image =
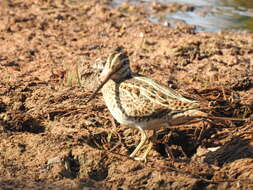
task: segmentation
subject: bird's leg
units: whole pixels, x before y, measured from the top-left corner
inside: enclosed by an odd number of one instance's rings
[[[153,146],[155,140],[156,142],[157,138],[157,134],[155,129],[153,132],[153,136],[152,136],[149,144],[148,145],[148,146],[143,155],[139,160],[142,160],[146,162],[147,158],[148,155]]]
[[[135,157],[135,156],[144,144],[147,139],[147,136],[144,130],[140,128],[139,129],[141,133],[141,140],[137,147],[135,149],[131,154],[130,156],[131,158]]]

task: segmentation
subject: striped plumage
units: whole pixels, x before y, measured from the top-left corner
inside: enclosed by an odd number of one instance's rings
[[[185,98],[173,90],[149,78],[132,73],[129,65],[129,61],[127,56],[121,53],[113,53],[108,58],[100,77],[102,83],[89,100],[94,97],[97,91],[102,88],[103,97],[106,105],[115,119],[120,123],[128,126],[138,128],[142,134],[142,138],[140,143],[130,156],[134,158],[136,154],[145,142],[147,138],[144,130],[153,130],[158,129],[164,126],[169,126],[183,124],[197,117],[203,116],[206,114],[199,110],[199,103]],[[151,143],[143,157],[137,159],[145,160],[148,153],[152,145]]]

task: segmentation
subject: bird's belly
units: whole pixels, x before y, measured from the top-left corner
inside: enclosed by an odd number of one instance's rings
[[[157,119],[152,120],[148,121],[144,120],[145,121],[140,121],[130,117],[128,117],[121,112],[120,110],[116,109],[111,110],[109,109],[114,118],[121,124],[131,127],[136,128],[140,128],[144,130],[149,130],[158,129],[165,126],[168,126],[168,124],[165,120]]]
[[[134,122],[125,115],[119,108],[116,108],[112,109],[114,108],[109,108],[109,110],[114,118],[121,124],[130,126],[134,125]]]
[[[167,121],[162,119],[163,118],[158,118],[160,119],[154,119],[147,121],[143,120],[145,121],[141,121],[137,123],[136,122],[136,126],[138,126],[138,127],[143,129],[144,130],[150,130],[159,129],[161,128],[169,125]]]
[[[146,130],[159,129],[160,128],[168,125],[166,121],[160,119],[156,119],[147,121],[145,120],[141,121],[137,119],[130,117],[126,116],[121,110],[116,108],[114,109],[109,108],[109,110],[113,116],[119,123],[130,127],[139,128],[144,129],[142,130]]]
[[[121,124],[129,126],[134,126],[134,121],[131,119],[124,113],[123,112],[118,106],[111,101],[107,101],[105,98],[106,107],[107,106],[110,112],[114,118],[115,119]]]

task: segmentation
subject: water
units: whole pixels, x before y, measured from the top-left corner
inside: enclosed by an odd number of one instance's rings
[[[163,15],[161,18],[161,15],[153,15],[149,18],[152,22],[164,24],[165,23],[172,23],[176,20],[185,22],[196,26],[196,30],[199,31],[217,32],[221,30],[251,31],[253,31],[253,0],[190,0],[156,0],[156,2],[167,4],[173,2],[183,4],[189,4],[195,7],[192,11],[178,11],[174,13]],[[114,0],[114,3],[118,5],[127,1],[121,0]],[[136,0],[129,0],[126,2],[133,3],[137,3],[141,1]],[[145,0],[144,2],[154,2],[154,0]]]

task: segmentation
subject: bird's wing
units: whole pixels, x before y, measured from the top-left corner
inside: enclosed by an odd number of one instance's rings
[[[160,84],[153,80],[141,76],[137,76],[130,79],[124,81],[118,84],[116,88],[116,94],[117,102],[124,111],[128,116],[139,116],[137,117],[155,116],[161,114],[165,114],[174,111],[183,111],[200,107],[197,102],[189,100],[185,98],[178,93],[171,89],[165,86]]]

